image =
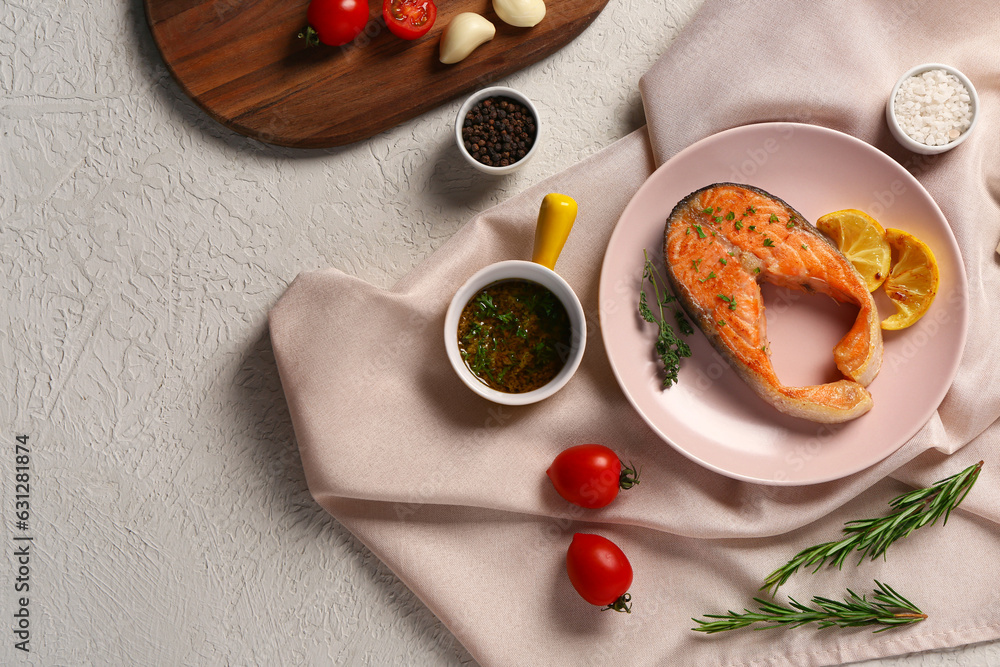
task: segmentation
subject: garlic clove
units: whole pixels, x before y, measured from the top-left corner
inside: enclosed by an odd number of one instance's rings
[[[446,64],[456,63],[464,59],[482,44],[491,40],[495,35],[496,31],[495,27],[489,20],[478,14],[470,12],[464,12],[455,16],[444,30],[440,42],[440,62]]]
[[[537,24],[544,18],[546,11],[544,0],[493,0],[493,8],[500,19],[513,26],[520,27],[531,27]]]

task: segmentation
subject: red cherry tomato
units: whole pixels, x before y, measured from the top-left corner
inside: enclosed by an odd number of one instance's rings
[[[312,0],[307,11],[307,18],[309,26],[323,44],[334,46],[344,45],[353,40],[364,29],[369,17],[369,12],[366,0]],[[307,32],[307,41],[312,42]]]
[[[591,534],[575,533],[567,554],[567,573],[572,584],[576,590],[588,603],[630,613],[630,597],[627,592],[633,581],[633,570],[626,556],[618,546],[604,537]]]
[[[620,489],[627,489],[638,483],[638,473],[632,468],[623,466],[615,453],[605,446],[594,444],[587,444],[571,447],[563,451],[556,457],[546,473],[552,482],[557,492],[566,500],[582,507],[594,509],[606,506],[617,497]]]
[[[426,34],[431,28],[437,16],[437,8],[432,0],[384,0],[382,12],[386,25],[393,34],[403,39],[414,40]]]

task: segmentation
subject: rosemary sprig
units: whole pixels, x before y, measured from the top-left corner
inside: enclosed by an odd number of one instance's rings
[[[891,543],[926,525],[932,525],[943,516],[945,525],[952,510],[962,502],[978,478],[983,462],[981,461],[957,474],[939,481],[926,488],[912,490],[893,499],[889,504],[895,511],[888,515],[872,519],[856,520],[846,523],[843,531],[847,536],[838,541],[829,542],[810,547],[800,552],[786,564],[769,574],[760,590],[773,593],[802,567],[815,567],[814,572],[819,570],[826,562],[841,568],[848,555],[855,550],[861,553],[858,565],[868,556],[873,560],[883,555]]]
[[[833,626],[842,627],[854,627],[876,625],[883,626],[873,632],[880,632],[896,627],[920,622],[928,617],[920,609],[889,586],[875,580],[876,586],[870,601],[848,589],[848,594],[844,602],[816,596],[811,599],[816,608],[811,608],[789,597],[790,606],[753,598],[760,606],[756,613],[745,608],[742,614],[731,611],[723,615],[705,614],[706,618],[718,620],[708,621],[692,618],[699,625],[691,630],[710,634],[742,628],[757,623],[764,623],[758,629],[766,629],[778,627],[798,627],[815,621],[820,629]]]
[[[647,301],[646,291],[640,288],[639,313],[646,322],[657,324],[658,330],[655,349],[664,366],[665,375],[662,385],[665,389],[677,382],[681,357],[691,357],[691,350],[688,344],[680,338],[665,317],[664,308],[677,299],[664,288],[661,295],[660,284],[661,280],[647,253],[644,248],[644,261],[643,278],[651,284],[658,314],[654,313]],[[680,309],[675,309],[674,314],[678,327],[685,334],[693,333],[693,328]]]

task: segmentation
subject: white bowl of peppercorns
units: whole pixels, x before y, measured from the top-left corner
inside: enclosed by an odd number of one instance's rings
[[[459,151],[471,166],[485,173],[496,175],[507,174],[523,166],[535,151],[539,142],[539,126],[537,109],[529,99],[514,89],[501,86],[494,86],[479,91],[468,98],[460,109],[456,121],[455,130]]]

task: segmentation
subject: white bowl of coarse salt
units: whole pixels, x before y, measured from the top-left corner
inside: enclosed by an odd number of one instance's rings
[[[929,155],[942,153],[960,144],[968,137],[978,120],[979,102],[977,93],[971,81],[960,71],[950,66],[936,63],[927,63],[914,67],[902,75],[893,88],[886,106],[886,117],[891,133],[900,144],[912,152]]]

